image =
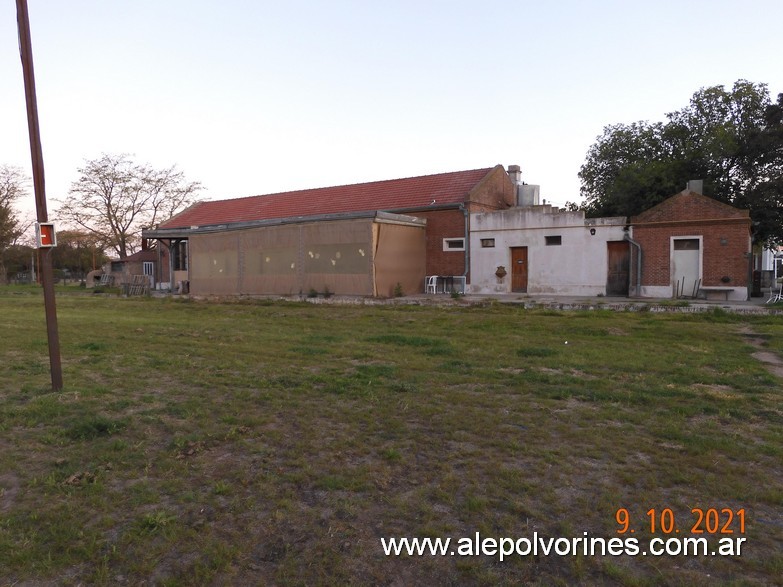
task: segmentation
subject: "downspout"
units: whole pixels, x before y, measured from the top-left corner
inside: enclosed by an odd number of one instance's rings
[[[463,212],[465,221],[464,235],[465,251],[465,265],[463,274],[464,280],[464,289],[463,294],[467,293],[467,278],[470,267],[470,255],[469,212],[463,201],[459,206],[459,209]]]
[[[754,259],[754,238],[753,231],[754,225],[751,223],[749,239],[749,252],[747,253],[748,259],[748,280],[746,301],[750,301],[752,297],[753,287]]]
[[[640,244],[632,239],[626,231],[624,236],[624,240],[628,241],[631,245],[637,247],[637,264],[636,262],[637,277],[636,288],[634,297],[641,297],[642,254],[642,250]]]

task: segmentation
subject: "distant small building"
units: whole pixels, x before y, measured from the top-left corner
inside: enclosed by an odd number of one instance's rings
[[[641,249],[641,279],[637,286],[641,297],[691,297],[724,298],[728,300],[747,300],[749,294],[751,239],[751,222],[748,210],[738,209],[691,190],[687,189],[630,219],[633,239]]]
[[[143,249],[123,259],[116,259],[112,260],[107,264],[109,271],[113,278],[113,285],[118,286],[130,283],[135,275],[145,275],[149,277],[150,287],[155,287],[155,282],[156,268],[159,262],[158,251],[151,249]]]

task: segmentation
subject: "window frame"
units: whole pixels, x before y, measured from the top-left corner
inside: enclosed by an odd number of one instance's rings
[[[458,252],[465,251],[465,237],[447,237],[443,239],[443,252]],[[458,246],[452,247],[448,245],[451,242],[455,243],[457,242],[462,243]]]
[[[546,235],[545,238],[545,246],[562,246],[562,235]]]
[[[186,239],[181,240],[171,247],[172,263],[172,267],[174,271],[188,271],[189,262],[188,255],[188,240]]]

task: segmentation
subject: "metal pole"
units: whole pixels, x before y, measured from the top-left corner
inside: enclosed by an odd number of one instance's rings
[[[16,0],[20,53],[23,71],[32,163],[33,179],[38,223],[48,222],[45,188],[44,171],[38,116],[28,10],[26,0]],[[42,278],[49,350],[52,387],[53,391],[60,391],[63,386],[59,339],[57,322],[51,249],[42,250],[39,272]]]

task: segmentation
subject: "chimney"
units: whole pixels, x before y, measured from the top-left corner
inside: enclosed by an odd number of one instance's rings
[[[695,192],[699,194],[703,194],[703,180],[689,180],[686,186],[686,190]]]
[[[521,169],[519,165],[509,165],[508,170],[508,174],[512,182],[517,185],[521,184]]]

